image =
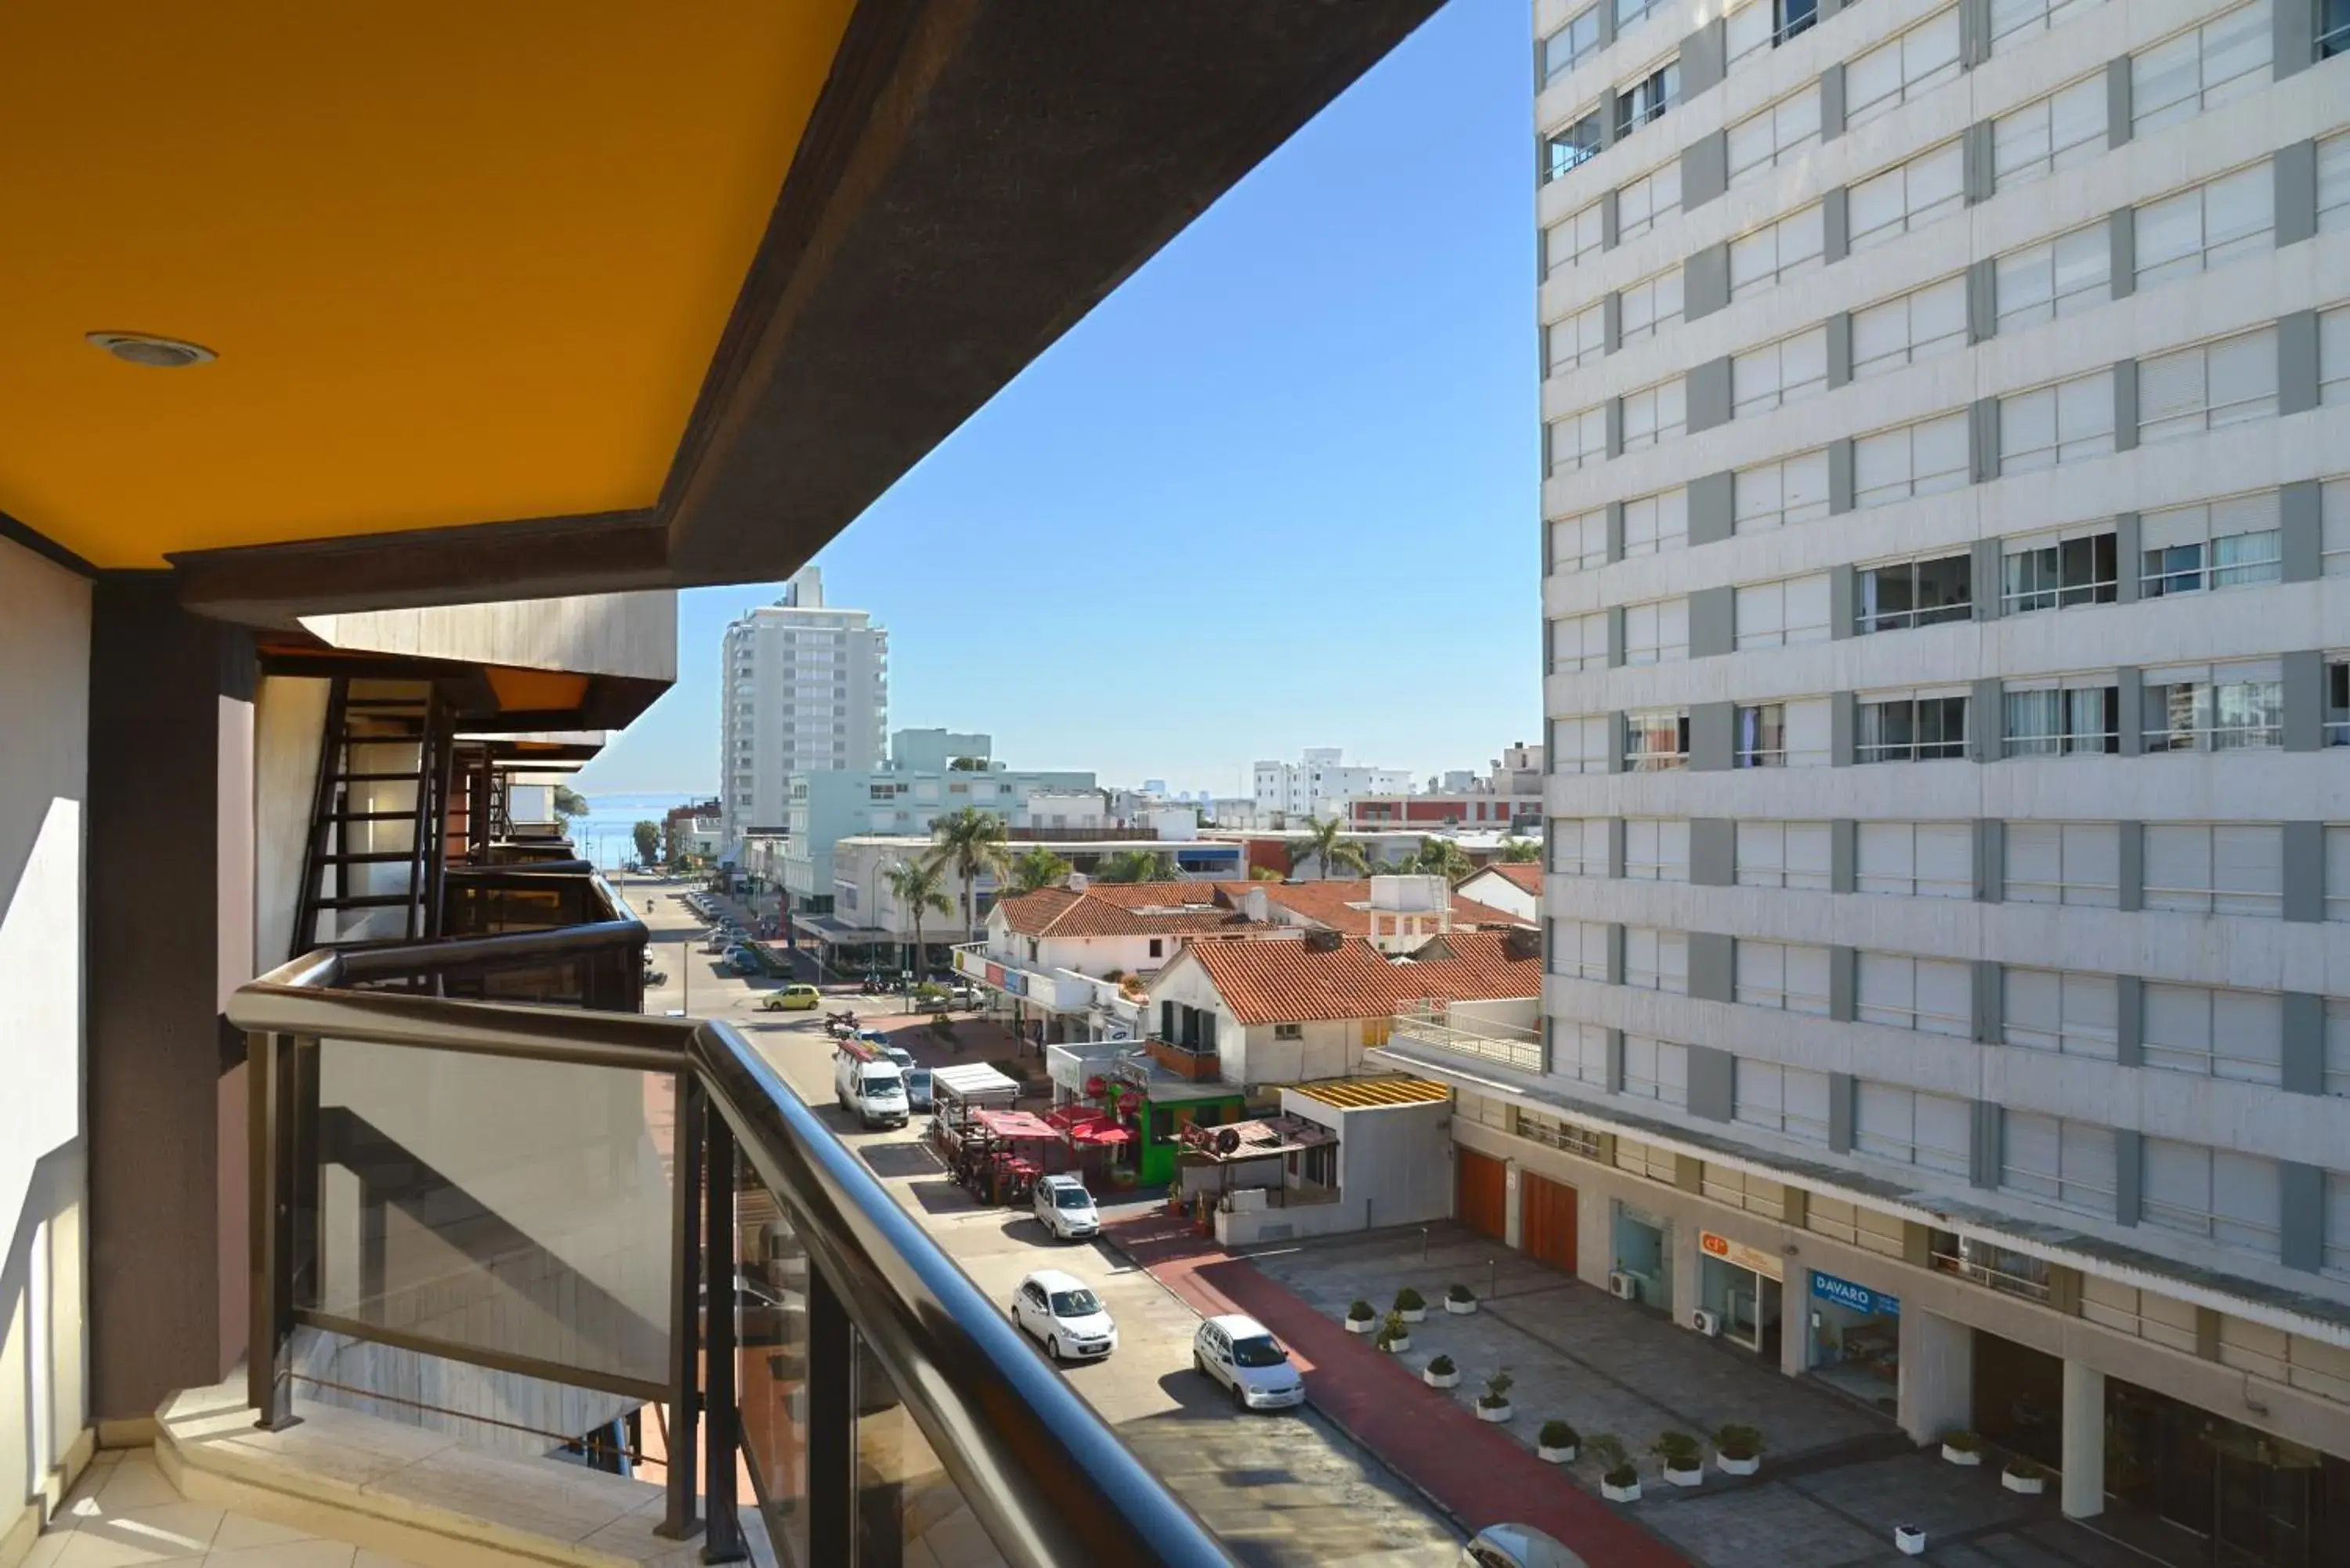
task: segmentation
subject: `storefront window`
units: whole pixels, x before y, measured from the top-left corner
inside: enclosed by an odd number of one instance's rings
[[[1626,1276],[1631,1282],[1634,1293],[1632,1299],[1669,1311],[1672,1299],[1669,1220],[1620,1202],[1617,1204],[1614,1223],[1614,1272]]]
[[[1778,1358],[1782,1331],[1782,1264],[1774,1255],[1737,1243],[1706,1231],[1699,1236],[1701,1257],[1700,1300],[1704,1308],[1717,1315],[1722,1337],[1774,1361]]]
[[[1815,1271],[1810,1272],[1808,1312],[1812,1368],[1823,1381],[1889,1414],[1898,1411],[1898,1394],[1900,1304],[1898,1298],[1837,1276]]]
[[[2179,1544],[2178,1532],[2197,1539],[2209,1554],[2197,1551],[2191,1559],[2249,1568],[2334,1568],[2350,1560],[2350,1461],[2330,1457],[2117,1378],[2108,1378],[2106,1390],[2106,1490],[2130,1513],[2162,1524],[2168,1543]]]

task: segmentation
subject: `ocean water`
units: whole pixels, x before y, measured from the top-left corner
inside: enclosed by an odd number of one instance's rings
[[[660,823],[670,809],[679,805],[700,803],[712,797],[689,792],[627,794],[583,792],[591,808],[588,817],[574,820],[571,836],[581,855],[601,867],[616,867],[635,856],[632,826],[640,820]]]

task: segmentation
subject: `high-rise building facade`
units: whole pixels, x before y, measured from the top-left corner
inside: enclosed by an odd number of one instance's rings
[[[1470,1067],[1398,1028],[1398,1052],[1461,1085],[1462,1193],[1491,1191],[1493,1224],[1677,1320],[1874,1398],[1919,1438],[1967,1427],[2061,1468],[2066,1511],[2136,1507],[2266,1563],[2350,1533],[2350,69],[2342,7],[2309,0],[1537,0],[1535,16],[1548,799],[1544,1032]]]
[[[1341,748],[1308,748],[1296,763],[1260,760],[1253,764],[1253,798],[1259,811],[1284,813],[1295,817],[1331,811],[1356,795],[1411,794],[1416,785],[1409,771],[1343,764]]]
[[[793,774],[879,767],[887,725],[887,633],[864,610],[827,607],[818,569],[810,566],[792,577],[779,603],[754,609],[729,626],[724,636],[721,772],[726,841],[731,847],[749,826],[781,826],[788,810],[785,782]]]

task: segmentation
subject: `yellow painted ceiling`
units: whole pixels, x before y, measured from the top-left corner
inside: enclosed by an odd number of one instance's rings
[[[653,504],[855,0],[404,0],[390,6],[236,0],[124,7],[70,0],[14,0],[0,21],[0,508],[103,567],[160,566],[164,552],[638,507]],[[162,370],[124,364],[84,341],[89,331],[138,331],[197,341],[220,356],[208,365]]]

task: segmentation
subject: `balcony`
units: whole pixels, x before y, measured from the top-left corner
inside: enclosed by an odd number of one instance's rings
[[[1221,1078],[1220,1058],[1215,1051],[1168,1041],[1153,1036],[1145,1041],[1145,1046],[1152,1061],[1174,1075],[1190,1082],[1214,1082]]]
[[[1539,1031],[1435,1008],[1394,1014],[1390,1033],[1390,1042],[1473,1058],[1535,1075],[1547,1072],[1546,1052]]]
[[[738,1033],[725,1023],[447,1000],[446,981],[559,968],[609,948],[632,918],[577,927],[307,954],[238,991],[229,1015],[248,1034],[253,1189],[252,1349],[242,1395],[258,1435],[205,1390],[183,1396],[166,1431],[179,1465],[368,1512],[374,1489],[303,1471],[359,1442],[370,1411],[379,1448],[404,1408],[408,1427],[522,1432],[525,1449],[576,1433],[588,1455],[629,1453],[634,1434],[659,1430],[663,1487],[625,1517],[629,1528],[678,1542],[699,1532],[707,1561],[1229,1564],[1216,1540],[1130,1453]],[[413,1497],[380,1501],[390,1516],[455,1530]],[[628,1498],[585,1476],[567,1491],[610,1510]],[[505,1456],[484,1454],[478,1469],[546,1490]],[[468,1464],[446,1435],[423,1438],[454,1471]],[[473,1521],[479,1540],[527,1528],[494,1518]],[[511,1487],[476,1488],[484,1513],[504,1507]],[[316,1415],[319,1438],[284,1438]]]

